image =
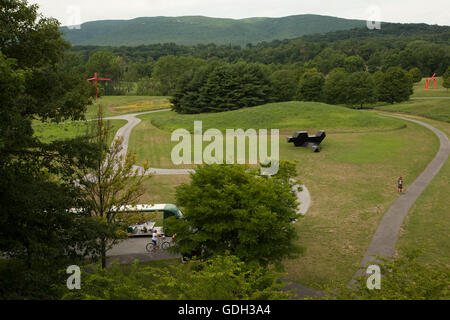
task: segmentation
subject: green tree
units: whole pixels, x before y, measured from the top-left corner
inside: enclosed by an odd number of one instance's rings
[[[271,177],[262,177],[258,175],[258,170],[241,165],[205,165],[198,168],[190,184],[184,184],[176,189],[177,202],[182,206],[184,215],[182,219],[169,218],[166,222],[166,226],[170,233],[176,233],[177,244],[173,250],[189,255],[193,253],[206,257],[223,254],[228,251],[245,262],[255,261],[264,266],[274,263],[279,264],[283,259],[297,256],[302,252],[302,248],[294,244],[297,234],[293,222],[300,217],[296,212],[297,204],[292,179],[295,175],[295,165],[281,161],[279,173]]]
[[[321,73],[328,74],[331,70],[335,68],[344,67],[345,60],[347,56],[341,52],[337,50],[332,49],[331,47],[327,47],[320,52],[313,60],[308,61],[309,67],[316,67]]]
[[[205,64],[204,60],[198,59],[191,57],[178,57],[171,55],[160,58],[156,63],[153,68],[152,75],[153,80],[158,83],[158,87],[161,95],[171,95],[175,92],[177,83],[181,78],[184,73],[190,70],[194,70]]]
[[[443,76],[443,87],[447,89],[447,91],[449,87],[450,89],[450,65],[447,69],[447,70]]]
[[[232,110],[259,105],[269,102],[272,98],[272,92],[268,68],[260,64],[250,64],[243,62],[232,64],[220,62],[212,62],[207,66],[185,73],[179,82],[177,88],[171,101],[176,112],[185,113],[218,112]]]
[[[322,91],[325,80],[323,74],[319,72],[314,69],[310,69],[303,74],[300,80],[299,84],[298,95],[298,99],[302,101],[320,101],[322,98]]]
[[[151,176],[143,174],[148,171],[148,164],[144,163],[142,169],[136,167],[136,154],[124,153],[123,138],[119,137],[114,140],[111,147],[107,145],[110,133],[108,126],[103,122],[102,108],[100,107],[97,121],[94,125],[93,143],[97,146],[98,155],[94,169],[80,171],[77,180],[81,190],[81,197],[85,203],[85,209],[87,213],[105,226],[106,233],[98,237],[100,244],[99,254],[100,254],[102,267],[106,268],[106,251],[126,237],[125,229],[132,224],[145,219],[146,215],[126,212],[119,212],[118,208],[135,205],[137,200],[141,197],[144,191],[142,183]]]
[[[94,220],[70,212],[71,208],[84,205],[79,196],[79,189],[72,183],[78,170],[92,167],[96,152],[95,147],[82,138],[44,143],[33,135],[32,120],[60,122],[65,119],[81,120],[89,102],[89,86],[83,77],[74,73],[68,73],[63,69],[65,52],[70,46],[61,36],[58,21],[40,16],[36,5],[28,5],[26,1],[7,0],[0,3],[0,94],[1,101],[0,116],[0,231],[0,252],[9,259],[1,261],[9,266],[6,273],[1,273],[1,296],[5,298],[50,298],[54,294],[50,285],[59,279],[57,270],[70,264],[77,263],[90,253],[90,245],[95,242],[96,224]]]
[[[296,76],[295,71],[289,70],[279,70],[272,73],[271,78],[272,89],[273,93],[273,97],[275,101],[290,101],[294,100],[298,89],[297,87],[298,83]]]
[[[111,52],[107,51],[98,51],[90,56],[86,66],[86,70],[91,78],[96,72],[99,77],[111,78],[111,83],[107,82],[104,85],[106,89],[106,94],[114,94],[115,87],[118,87],[120,83],[121,74],[120,57],[114,56]]]
[[[376,94],[376,87],[374,82],[371,76],[368,72],[361,71],[359,72],[355,72],[349,75],[347,79],[347,92],[348,92],[346,104],[360,106],[358,107],[363,108],[364,104],[376,102],[377,99]]]
[[[325,102],[331,104],[343,104],[347,103],[348,99],[349,91],[352,90],[348,87],[350,84],[348,79],[350,75],[342,68],[337,68],[332,70],[326,79],[323,88],[323,97]]]
[[[76,300],[81,299],[130,300],[163,300],[167,299],[178,300],[272,300],[289,299],[293,297],[291,292],[280,290],[285,286],[272,271],[258,266],[246,264],[234,256],[222,255],[202,262],[198,261],[192,261],[187,265],[182,264],[165,268],[159,268],[140,266],[136,260],[128,269],[118,265],[113,265],[107,269],[95,268],[93,272],[83,272],[83,284],[80,290],[69,291],[65,288],[61,288],[62,299]]]
[[[365,71],[365,67],[366,68],[364,59],[359,56],[350,56],[344,59],[344,68],[347,72],[352,73],[361,71]]]
[[[416,67],[409,70],[409,74],[414,84],[415,83],[420,82],[422,79],[422,74],[419,68]]]
[[[409,100],[410,95],[413,93],[413,84],[409,75],[407,72],[399,67],[391,67],[381,76],[377,75],[376,79],[378,100],[391,103],[400,102]]]

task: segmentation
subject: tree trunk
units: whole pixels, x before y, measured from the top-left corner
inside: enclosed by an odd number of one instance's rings
[[[103,238],[101,241],[101,261],[102,269],[106,268],[106,242]]]

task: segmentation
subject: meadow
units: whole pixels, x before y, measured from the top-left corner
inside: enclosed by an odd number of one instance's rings
[[[104,108],[104,117],[115,116],[130,113],[135,113],[170,108],[170,103],[169,101],[170,97],[162,96],[104,96],[93,101],[93,104],[87,107],[87,111],[85,115],[86,119],[92,119],[97,118],[98,109],[100,105]]]
[[[434,82],[432,81],[429,85],[429,89],[425,91],[426,82],[426,78],[423,78],[420,82],[416,83],[415,83],[413,88],[414,92],[411,98],[416,98],[439,97],[450,97],[450,91],[447,89],[443,87],[443,78],[441,77],[436,77],[436,79],[437,89],[434,89]]]
[[[35,121],[33,124],[34,135],[44,142],[51,142],[57,140],[63,140],[86,135],[92,130],[92,122],[82,121],[74,122],[70,122],[56,123]],[[112,141],[115,134],[119,128],[126,124],[127,120],[105,120],[110,127],[110,134],[109,141],[113,142]]]
[[[394,104],[380,105],[375,107],[375,109],[380,110],[395,112],[413,115],[418,115],[427,118],[441,121],[450,122],[450,91],[442,86],[443,78],[437,78],[437,89],[434,89],[433,83],[430,84],[430,89],[425,91],[425,79],[414,85],[414,93],[409,101]]]

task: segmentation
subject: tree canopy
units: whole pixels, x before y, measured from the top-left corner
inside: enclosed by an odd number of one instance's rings
[[[180,219],[171,218],[167,219],[167,229],[176,234],[177,245],[175,250],[188,255],[194,252],[202,257],[206,257],[223,254],[228,251],[245,262],[256,262],[266,266],[272,263],[280,263],[282,259],[296,256],[302,252],[302,248],[297,246],[293,241],[298,237],[293,222],[300,218],[296,211],[298,205],[291,180],[295,175],[295,166],[288,162],[281,162],[278,174],[272,177],[259,176],[259,171],[242,165],[205,165],[198,168],[190,184],[184,184],[177,188],[176,192],[177,202],[183,208],[184,218]]]

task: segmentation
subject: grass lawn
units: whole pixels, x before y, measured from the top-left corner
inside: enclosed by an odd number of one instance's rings
[[[150,160],[150,167],[165,168],[176,168],[193,167],[188,165],[174,166],[171,160],[171,150],[178,142],[170,141],[172,129],[185,128],[192,132],[194,121],[201,120],[203,124],[203,129],[212,128],[220,129],[224,133],[226,128],[261,129],[280,128],[280,145],[285,144],[285,137],[291,135],[294,131],[307,130],[312,133],[322,129],[326,129],[327,134],[350,132],[389,131],[404,128],[405,124],[401,121],[380,116],[369,112],[354,110],[343,107],[332,106],[320,103],[288,102],[267,105],[221,113],[192,115],[179,115],[174,112],[163,112],[156,114],[149,114],[138,117],[143,120],[134,130],[130,138],[129,151],[136,153],[139,161]],[[210,143],[205,142],[204,146]]]
[[[305,285],[317,288],[332,281],[345,284],[351,279],[366,250],[382,216],[397,197],[396,181],[399,176],[404,176],[406,188],[424,169],[438,149],[438,140],[433,133],[418,125],[400,120],[383,117],[371,112],[354,110],[317,103],[287,102],[216,114],[180,115],[170,112],[140,116],[143,121],[132,132],[130,144],[131,151],[137,152],[139,160],[149,160],[152,167],[173,168],[170,159],[171,147],[177,143],[170,143],[171,130],[183,127],[192,131],[194,120],[203,120],[203,129],[214,127],[219,129],[232,128],[280,128],[280,151],[281,159],[298,160],[299,177],[309,189],[312,197],[312,205],[305,218],[298,222],[299,244],[307,247],[306,256],[285,262],[288,278]],[[312,153],[310,149],[296,148],[284,140],[295,131],[307,129],[311,133],[323,128],[328,133],[320,153]],[[161,199],[173,199],[173,194],[170,190],[170,179],[177,178],[161,176],[153,178],[169,182],[158,187],[151,185],[153,197]],[[176,185],[184,181],[174,181]]]
[[[77,122],[68,122],[56,124],[57,123],[35,121],[33,124],[33,128],[35,136],[39,137],[43,142],[49,142],[57,140],[69,139],[74,137],[86,135],[91,127],[92,122],[85,122],[81,121]],[[111,130],[110,143],[119,128],[126,124],[127,120],[106,120],[111,126]]]
[[[395,112],[399,112],[407,114],[413,114],[436,120],[450,122],[450,99],[430,99],[424,100],[411,100],[406,102],[390,105],[385,105],[377,107],[375,109],[388,111]]]
[[[442,87],[443,78],[437,78],[437,85],[438,89],[434,89],[424,90],[425,84],[425,79],[414,85],[414,94],[411,96],[412,100],[406,102],[390,105],[375,106],[375,109],[417,115],[436,120],[450,122],[450,91]],[[434,88],[432,84],[429,88]],[[437,98],[435,99],[426,99],[428,98]]]
[[[190,175],[156,175],[145,181],[144,184],[146,192],[141,198],[139,202],[147,204],[156,203],[175,203],[175,187],[183,183],[190,183]]]
[[[98,106],[101,105],[105,108],[105,116],[113,116],[130,113],[133,113],[170,108],[169,97],[157,96],[105,96],[93,101],[93,104],[87,107],[87,112],[85,115],[86,119],[92,119],[97,117]]]
[[[419,82],[414,84],[414,94],[410,97],[414,98],[425,97],[450,97],[450,91],[447,89],[443,87],[443,78],[441,77],[437,77],[437,89],[434,89],[434,84],[432,81],[431,83],[428,90],[425,90],[426,82],[425,78],[424,78]]]
[[[205,128],[216,128],[222,130],[229,128],[239,128],[246,129],[251,128],[260,129],[264,128],[269,129],[273,128],[280,129],[298,130],[298,129],[315,131],[318,128],[326,128],[328,132],[360,132],[378,130],[386,130],[399,128],[403,125],[394,119],[387,119],[377,115],[364,113],[359,111],[338,106],[333,106],[321,103],[307,102],[286,102],[282,103],[274,103],[250,108],[246,108],[228,112],[190,115],[181,115],[174,112],[166,112],[155,115],[146,115],[139,117],[144,120],[151,117],[151,123],[158,128],[163,129],[170,132],[179,128],[184,128],[192,132],[193,130],[193,122],[201,120]]]

